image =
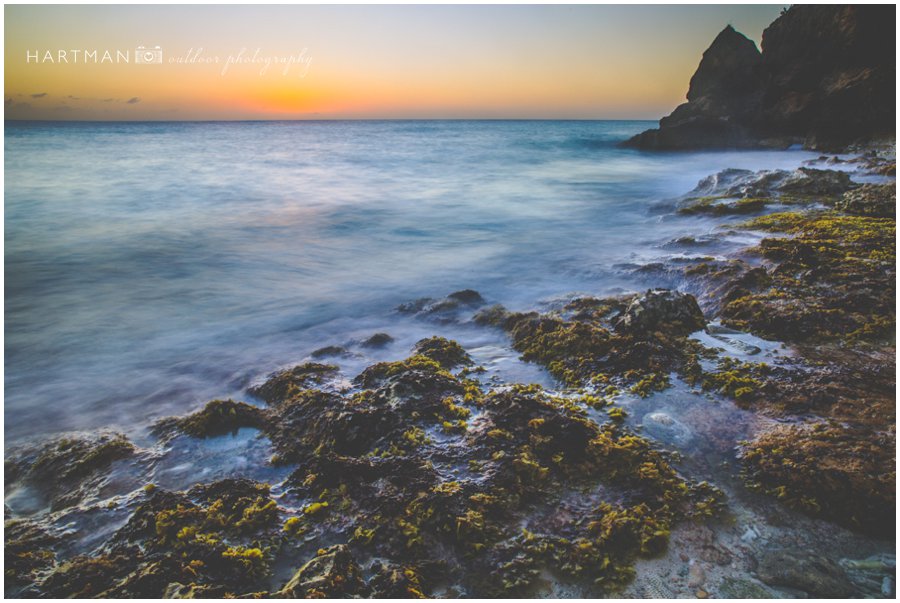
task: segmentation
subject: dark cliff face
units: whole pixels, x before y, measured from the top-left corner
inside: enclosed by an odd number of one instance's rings
[[[895,130],[895,37],[895,6],[852,6],[805,6],[792,8],[764,31],[762,42],[763,67],[768,79],[760,115],[767,126],[778,133],[800,137],[811,143],[842,144],[882,134],[893,134]]]
[[[728,25],[709,46],[691,80],[686,102],[660,121],[660,127],[634,137],[625,144],[646,149],[686,149],[691,148],[784,146],[799,142],[811,147],[833,148],[879,136],[893,136],[895,129],[895,6],[806,5],[789,8],[764,31],[761,54],[752,42]]]

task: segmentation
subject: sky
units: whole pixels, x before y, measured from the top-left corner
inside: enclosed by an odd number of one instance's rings
[[[271,6],[7,5],[5,9],[5,119],[104,120],[157,120],[487,118],[520,119],[658,119],[684,101],[690,77],[708,45],[728,23],[758,44],[763,30],[785,5],[600,6],[528,5]]]

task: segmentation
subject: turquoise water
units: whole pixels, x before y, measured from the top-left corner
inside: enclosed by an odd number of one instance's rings
[[[416,339],[436,333],[454,336],[502,365],[501,343],[474,329],[416,321],[392,312],[398,304],[424,296],[439,297],[463,288],[475,288],[489,301],[521,309],[570,292],[602,294],[648,286],[633,279],[623,265],[666,256],[665,240],[714,228],[714,221],[670,217],[658,203],[689,191],[702,177],[727,167],[758,169],[796,166],[812,156],[802,151],[651,154],[617,148],[616,143],[652,125],[648,122],[458,121],[147,123],[7,123],[5,127],[5,427],[8,444],[34,435],[103,427],[139,432],[155,417],[185,412],[214,397],[244,397],[247,385],[280,366],[300,361],[315,349],[387,331],[398,340],[386,350],[341,361],[352,371],[379,357],[401,358]],[[546,378],[518,367],[508,377],[527,381]]]

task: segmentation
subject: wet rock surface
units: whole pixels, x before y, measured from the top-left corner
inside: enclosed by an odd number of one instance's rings
[[[705,328],[706,321],[695,299],[692,295],[676,291],[661,290],[650,291],[632,300],[616,324],[616,329],[625,332],[649,333],[659,330],[667,330],[675,334],[683,335]]]
[[[315,557],[300,568],[295,575],[275,597],[280,598],[349,598],[362,594],[366,586],[360,576],[361,572],[346,545],[336,545],[327,549],[320,550]]]
[[[854,592],[854,588],[838,564],[828,559],[800,550],[774,550],[765,552],[759,559],[758,573],[761,580],[767,584],[792,588],[805,592],[813,596],[831,598],[850,597]]]

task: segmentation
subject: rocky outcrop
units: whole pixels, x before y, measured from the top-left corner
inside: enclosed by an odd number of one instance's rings
[[[781,14],[763,33],[761,53],[749,39],[728,26],[718,35],[704,55],[690,83],[687,101],[661,120],[659,128],[646,131],[627,141],[626,145],[644,149],[784,147],[797,142],[812,148],[838,148],[857,142],[895,134],[895,7],[886,5],[795,5]]]
[[[616,325],[616,329],[625,332],[651,333],[658,330],[665,330],[669,332],[685,335],[705,328],[706,322],[694,296],[676,291],[664,290],[651,290],[633,299]]]
[[[755,44],[730,26],[723,29],[704,53],[699,66],[691,80],[686,102],[675,109],[672,114],[660,120],[660,128],[646,131],[630,140],[628,144],[643,148],[683,149],[696,147],[725,146],[734,147],[747,146],[753,138],[748,124],[753,118],[761,99],[760,53]]]

